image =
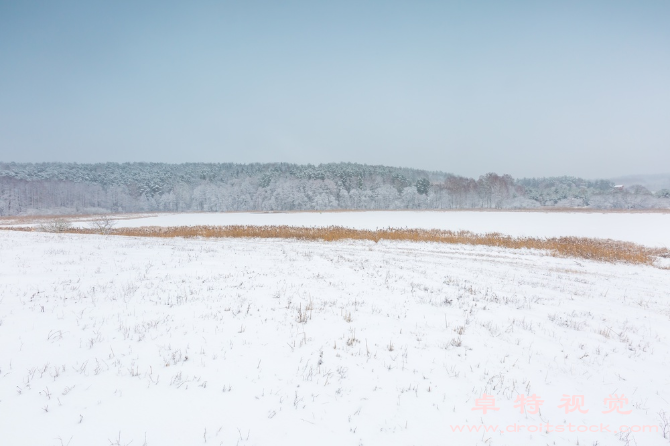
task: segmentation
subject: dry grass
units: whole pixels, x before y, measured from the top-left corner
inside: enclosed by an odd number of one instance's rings
[[[89,222],[98,219],[102,216],[110,216],[110,214],[60,214],[56,215],[40,215],[18,216],[0,216],[0,226],[12,225],[43,224],[49,223],[55,219],[68,221],[72,223],[77,222]],[[130,214],[113,214],[113,220],[125,220],[152,217],[156,217],[159,213],[132,213]]]
[[[670,209],[662,208],[640,209],[607,209],[585,208],[570,208],[546,206],[542,206],[535,208],[523,208],[503,209],[481,208],[437,209],[411,209],[412,212],[472,213],[470,212],[485,213],[573,213],[624,214],[670,214]],[[0,226],[28,224],[38,224],[47,222],[55,218],[65,219],[72,222],[84,222],[98,218],[101,214],[64,214],[60,215],[48,214],[20,216],[0,216]],[[358,213],[373,212],[407,212],[407,209],[380,209],[372,210],[350,209],[333,209],[325,210],[261,211],[226,211],[220,213],[227,214],[246,214],[250,213],[265,214],[324,213],[349,213],[354,212]],[[113,214],[113,220],[122,220],[135,219],[176,214],[172,212],[158,211],[160,212]],[[188,214],[213,214],[213,212],[203,211],[189,211]]]
[[[637,264],[652,264],[657,258],[670,256],[667,250],[647,247],[628,242],[575,237],[536,238],[528,237],[513,237],[497,233],[477,234],[465,231],[406,229],[361,230],[335,226],[310,228],[287,226],[238,226],[198,226],[122,228],[109,230],[111,235],[142,237],[170,237],[235,238],[275,238],[328,241],[349,240],[367,240],[377,242],[381,240],[392,240],[490,246],[514,249],[534,249],[547,251],[556,256],[580,258],[608,262],[623,262]],[[95,229],[81,228],[74,228],[63,231],[67,233],[90,234],[96,233]],[[2,230],[33,231],[38,230],[31,228],[12,228],[6,227]]]

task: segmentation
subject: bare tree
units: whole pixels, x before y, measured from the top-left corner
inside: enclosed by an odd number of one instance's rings
[[[102,215],[93,220],[92,220],[90,224],[92,229],[101,234],[109,234],[113,230],[116,225],[116,221],[108,215]]]

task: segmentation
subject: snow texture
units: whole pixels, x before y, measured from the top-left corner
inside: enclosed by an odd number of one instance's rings
[[[167,239],[0,231],[0,438],[3,445],[361,445],[668,445],[662,431],[663,411],[670,412],[670,276],[668,271],[646,266],[601,263],[553,257],[532,251],[407,242],[306,242],[291,240],[215,239]],[[612,432],[453,432],[453,425],[540,424],[608,425]],[[512,406],[519,394],[536,394],[545,401],[539,414],[522,414]],[[562,395],[583,395],[588,413],[570,412],[558,408]],[[610,394],[625,395],[631,414],[603,413]],[[261,216],[202,216],[203,218],[264,219],[263,224],[289,222],[293,214]],[[484,393],[494,396],[499,410],[485,414],[471,409]],[[658,433],[616,433],[620,425],[654,425]],[[506,214],[478,214],[484,219],[504,219]],[[446,218],[472,218],[470,214],[439,214]],[[437,218],[437,214],[420,214],[420,218]],[[178,215],[162,220],[173,225]]]

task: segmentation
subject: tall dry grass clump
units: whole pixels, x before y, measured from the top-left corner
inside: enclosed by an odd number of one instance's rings
[[[490,246],[514,249],[534,249],[548,251],[555,256],[572,257],[609,262],[623,262],[637,264],[652,264],[657,258],[670,256],[667,250],[647,247],[628,242],[576,237],[535,238],[531,237],[514,237],[497,233],[477,234],[466,231],[459,231],[415,229],[388,229],[372,230],[354,229],[336,226],[325,227],[263,226],[230,225],[232,226],[201,226],[110,228],[108,234],[113,235],[143,237],[169,237],[237,238],[275,238],[328,241],[349,240],[368,240],[376,242],[383,240],[390,240]],[[93,228],[70,228],[63,231],[69,233],[90,234],[98,232]],[[7,228],[1,229],[12,230],[34,230],[31,228]]]

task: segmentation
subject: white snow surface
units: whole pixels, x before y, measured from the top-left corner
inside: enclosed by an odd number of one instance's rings
[[[4,445],[373,445],[667,445],[662,432],[618,433],[619,426],[660,426],[663,411],[670,414],[670,272],[648,266],[609,264],[548,256],[543,252],[427,243],[346,241],[330,243],[272,239],[167,239],[0,231],[0,443]],[[504,427],[514,424],[607,425],[611,432],[507,432]],[[513,407],[518,394],[536,394],[545,401],[539,414],[522,414]],[[625,394],[631,414],[604,413],[606,396]],[[586,414],[558,408],[564,395],[584,395]],[[484,393],[494,396],[499,410],[485,414],[471,409]],[[453,432],[453,425],[498,425],[496,432]]]
[[[650,246],[670,248],[670,213],[617,213],[553,212],[455,211],[365,211],[358,212],[233,213],[191,213],[161,214],[134,219],[119,220],[116,227],[218,225],[284,225],[310,227],[339,226],[361,229],[400,228],[412,228],[458,230],[466,230],[477,233],[497,232],[514,236],[548,237],[573,236],[622,240]]]

